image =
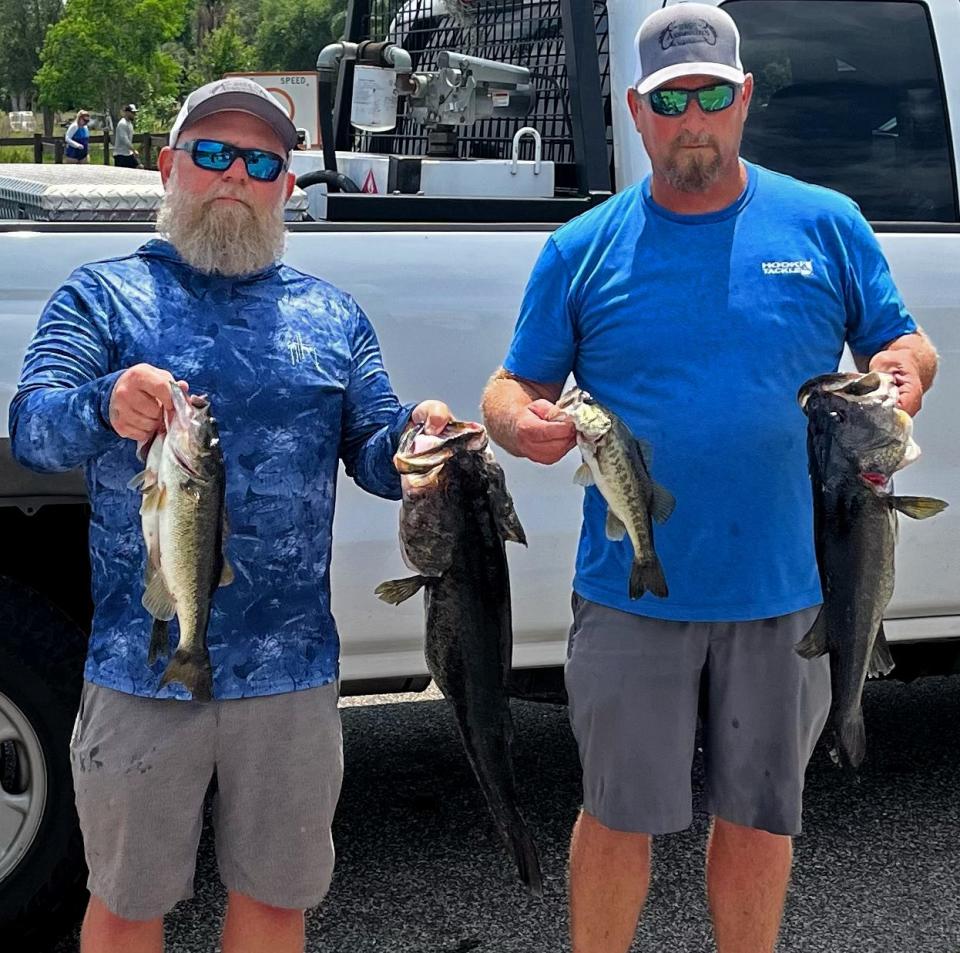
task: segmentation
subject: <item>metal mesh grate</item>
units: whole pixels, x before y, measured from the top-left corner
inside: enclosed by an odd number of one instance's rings
[[[570,93],[564,55],[563,25],[560,0],[372,0],[369,14],[364,21],[362,35],[350,39],[387,39],[404,47],[412,56],[415,69],[435,69],[437,53],[446,49],[530,68],[538,97],[533,113],[524,119],[491,119],[458,130],[459,156],[477,158],[509,158],[513,134],[524,125],[532,125],[541,133],[544,159],[560,163],[575,162],[569,103]],[[421,126],[405,115],[405,102],[401,97],[396,130],[386,134],[355,134],[354,150],[413,155],[426,153],[426,136]],[[608,155],[612,155],[612,129],[610,124],[608,34],[605,0],[593,0],[597,49],[606,122]],[[521,146],[521,158],[532,159],[533,145],[527,138]]]

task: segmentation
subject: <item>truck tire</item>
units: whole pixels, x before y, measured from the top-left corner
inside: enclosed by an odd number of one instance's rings
[[[41,596],[17,582],[0,577],[0,937],[18,940],[9,949],[26,950],[62,934],[77,922],[84,905],[86,869],[75,806],[69,759],[69,742],[82,682],[82,666],[86,640],[81,631]]]

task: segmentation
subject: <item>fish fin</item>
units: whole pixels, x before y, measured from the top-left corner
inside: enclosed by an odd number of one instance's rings
[[[894,663],[884,631],[882,622],[877,634],[867,672],[868,677],[886,676],[894,667]]]
[[[575,472],[573,478],[573,482],[577,485],[587,487],[595,485],[595,479],[593,474],[586,462],[582,462]]]
[[[499,534],[504,541],[512,541],[524,545],[528,545],[525,532],[513,505],[512,499],[504,486],[490,491],[489,498],[492,504],[492,512]]]
[[[658,523],[664,523],[672,514],[676,505],[675,497],[668,490],[658,483],[654,482],[652,486],[652,499],[651,514]]]
[[[144,569],[144,581],[145,591],[149,586],[153,576],[159,569],[160,563],[159,540],[155,535],[151,542],[145,540],[146,552],[146,557]]]
[[[513,500],[506,486],[505,477],[502,470],[488,447],[484,465],[487,488],[487,496],[498,532],[504,541],[511,541],[527,545],[526,535],[515,509]]]
[[[655,553],[645,562],[634,560],[632,565],[629,586],[629,595],[631,599],[637,599],[647,591],[660,598],[665,598],[669,595],[661,563]]]
[[[224,557],[218,585],[222,587],[228,586],[234,582],[235,578],[235,572],[230,562]]]
[[[828,651],[827,638],[826,615],[822,605],[813,624],[803,639],[794,648],[800,656],[807,659],[813,659],[823,655]]]
[[[836,730],[836,746],[840,764],[853,772],[862,764],[866,751],[865,727],[861,708],[857,708]]]
[[[135,475],[127,484],[128,489],[147,489],[156,484],[157,478],[156,472],[149,468],[145,468]]]
[[[607,539],[614,541],[620,541],[626,536],[626,528],[624,524],[608,505],[605,529]]]
[[[648,471],[652,468],[653,450],[651,443],[641,438],[634,438],[636,446],[642,460]]]
[[[212,672],[208,653],[191,653],[179,647],[164,671],[159,684],[160,689],[171,682],[177,682],[183,685],[191,692],[194,701],[206,702],[212,699]]]
[[[154,618],[166,621],[173,619],[176,614],[176,601],[173,595],[169,592],[162,572],[153,572],[142,599],[142,604]]]
[[[144,490],[141,501],[140,512],[142,514],[153,512],[161,508],[166,498],[166,488],[155,483],[149,488]]]
[[[510,514],[497,514],[497,524],[500,535],[503,540],[515,542],[523,545],[527,545],[527,540],[522,526],[515,512],[511,509]]]
[[[148,664],[152,665],[161,655],[166,656],[169,652],[168,635],[169,631],[168,622],[160,619],[154,619],[151,631],[151,635],[148,656]]]
[[[418,574],[404,579],[392,580],[381,583],[375,590],[375,594],[383,601],[394,605],[398,605],[415,594],[424,586],[427,581],[426,577]]]
[[[935,498],[910,496],[893,496],[890,501],[892,506],[909,517],[920,520],[934,516],[946,509],[949,504],[944,501]]]

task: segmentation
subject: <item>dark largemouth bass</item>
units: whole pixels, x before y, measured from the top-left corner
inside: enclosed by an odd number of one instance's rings
[[[585,487],[595,485],[607,503],[606,536],[614,542],[629,536],[634,554],[628,589],[630,599],[637,599],[648,591],[661,598],[668,596],[668,588],[660,561],[654,547],[652,521],[665,522],[672,513],[676,504],[673,495],[650,477],[652,452],[649,444],[636,438],[620,418],[600,404],[585,391],[573,387],[561,397],[556,406],[574,422],[583,462],[574,475],[575,482]]]
[[[883,634],[882,618],[894,590],[894,557],[897,511],[918,520],[940,513],[948,504],[932,498],[896,496],[891,493],[892,474],[920,456],[912,435],[912,418],[896,407],[897,388],[890,374],[831,373],[810,380],[801,387],[797,398],[808,419],[808,455],[813,494],[815,544],[824,603],[814,625],[796,649],[806,659],[830,654],[832,695],[830,722],[834,736],[833,759],[851,770],[860,766],[865,754],[865,731],[860,700],[866,676],[887,675],[894,664]]]
[[[486,432],[478,423],[451,423],[439,437],[424,435],[418,426],[406,431],[394,460],[402,476],[403,496],[400,523],[401,548],[404,560],[418,575],[381,584],[375,592],[383,601],[398,604],[424,588],[426,616],[426,659],[433,678],[452,707],[467,755],[501,836],[516,863],[521,880],[537,895],[542,895],[542,879],[537,850],[519,809],[511,759],[512,723],[506,689],[512,654],[511,602],[504,541],[526,542],[501,470],[487,444]]]
[[[142,489],[141,515],[147,555],[143,604],[154,618],[149,655],[150,662],[168,651],[167,623],[176,616],[179,624],[179,643],[162,676],[159,687],[175,681],[184,685],[198,702],[212,698],[212,673],[206,638],[213,595],[219,585],[228,585],[234,575],[224,556],[225,530],[225,473],[217,426],[206,398],[188,397],[171,381],[174,406],[165,435],[156,437],[148,452],[146,469],[131,481],[131,486]]]

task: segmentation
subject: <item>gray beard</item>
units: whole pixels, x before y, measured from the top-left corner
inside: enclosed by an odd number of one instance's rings
[[[198,197],[177,187],[175,169],[168,183],[157,218],[156,227],[158,233],[171,243],[185,262],[201,273],[228,276],[241,276],[262,270],[279,260],[284,251],[286,236],[283,216],[284,204],[283,197],[273,209],[259,209],[241,204],[211,203],[212,196]],[[219,194],[238,194],[225,189]]]
[[[663,168],[663,175],[672,187],[680,192],[695,193],[707,191],[719,178],[722,170],[722,160],[719,152],[714,151],[706,155],[698,153],[688,155],[685,162],[679,162],[675,153]]]

